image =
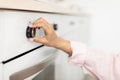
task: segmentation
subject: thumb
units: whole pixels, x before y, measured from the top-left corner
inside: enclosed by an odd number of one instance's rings
[[[33,38],[28,39],[31,41],[33,41],[44,44],[46,40],[44,39],[46,38],[35,37]]]

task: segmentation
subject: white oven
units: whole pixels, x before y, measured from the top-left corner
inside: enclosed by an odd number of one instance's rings
[[[61,51],[58,50],[50,47],[44,46],[41,44],[29,41],[26,37],[26,29],[29,23],[32,22],[40,17],[41,17],[45,18],[48,22],[54,25],[57,30],[56,31],[57,34],[62,37],[71,40],[76,41],[80,41],[87,42],[88,40],[88,29],[89,21],[88,16],[81,16],[73,15],[49,13],[35,12],[27,11],[7,10],[0,10],[0,38],[1,36],[0,43],[0,80],[71,80],[80,80],[84,78],[84,76],[80,68],[74,66],[67,63],[67,55]],[[38,32],[41,34],[42,34],[42,32]]]

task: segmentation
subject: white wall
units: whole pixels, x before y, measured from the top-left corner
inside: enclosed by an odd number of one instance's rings
[[[83,10],[88,12],[92,15],[91,18],[90,33],[91,31],[90,35],[91,33],[90,40],[90,45],[94,47],[95,48],[107,51],[120,51],[120,4],[119,6],[120,2],[119,0],[75,0],[77,1],[73,0],[67,0],[65,1],[69,3],[67,4],[75,4],[79,5],[82,9]]]

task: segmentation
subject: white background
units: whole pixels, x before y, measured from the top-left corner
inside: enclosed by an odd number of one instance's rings
[[[120,52],[120,4],[119,6],[120,2],[119,0],[73,0],[69,1],[71,0],[66,0],[66,3],[62,4],[65,6],[67,3],[67,5],[71,5],[80,6],[80,7],[82,10],[87,12],[91,14],[91,18],[90,31],[90,42],[89,40],[90,45],[94,47],[95,48],[100,49],[106,51],[111,51]]]

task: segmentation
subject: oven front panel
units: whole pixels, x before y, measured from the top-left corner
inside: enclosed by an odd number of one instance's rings
[[[27,50],[31,49],[39,45],[42,45],[40,44],[29,41],[26,37],[26,29],[29,23],[34,21],[40,17],[42,17],[46,19],[49,23],[53,24],[57,24],[58,26],[58,30],[56,31],[60,37],[60,35],[62,36],[69,35],[69,32],[72,32],[72,30],[76,30],[79,27],[80,28],[82,24],[81,24],[84,18],[84,17],[79,18],[78,16],[74,17],[75,16],[58,15],[54,14],[38,13],[27,12],[11,11],[6,11],[2,10],[4,11],[0,11],[0,30],[1,30],[0,34],[2,39],[0,41],[0,45],[1,43],[2,47],[0,47],[1,48],[1,52],[6,53],[3,56],[4,59],[6,59],[10,57],[12,57],[26,51]]]
[[[75,16],[69,15],[51,14],[46,13],[30,12],[14,11],[4,10],[0,10],[0,35],[2,39],[0,39],[0,45],[1,43],[0,50],[2,55],[0,58],[0,62],[5,61],[18,55],[34,48],[43,44],[39,44],[28,40],[26,37],[26,29],[29,23],[30,23],[41,17],[45,18],[49,23],[53,24],[57,24],[57,28],[56,33],[60,36],[66,39],[70,40],[86,42],[88,41],[88,23],[89,21],[87,16]],[[50,56],[58,53],[59,54],[59,58],[58,56],[55,67],[55,79],[58,80],[70,80],[71,78],[70,76],[68,79],[68,72],[66,73],[64,73],[64,70],[67,69],[71,69],[73,70],[75,74],[72,76],[75,76],[77,74],[82,74],[82,71],[77,68],[72,66],[73,67],[68,67],[72,65],[66,64],[67,58],[65,54],[65,53],[57,51],[56,49],[44,46],[45,47],[41,47],[41,48],[31,52],[28,54],[13,60],[1,66],[3,66],[3,80],[9,80],[10,76],[14,73],[34,65],[46,59]],[[83,75],[82,75],[75,80],[78,80],[83,78]],[[63,73],[66,75],[59,74],[62,73]],[[61,66],[61,68],[58,67]],[[79,72],[75,72],[78,71],[79,70]],[[62,56],[62,61],[61,59]],[[63,61],[66,60],[65,62]],[[42,34],[41,32],[40,34]],[[63,67],[64,65],[64,69]]]

